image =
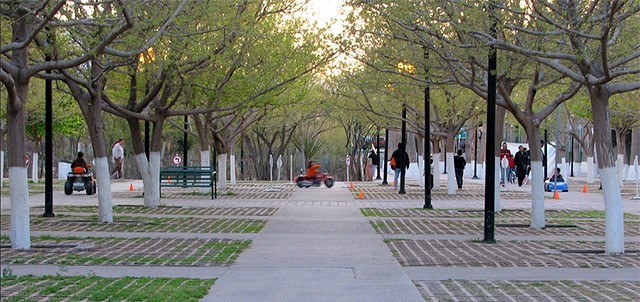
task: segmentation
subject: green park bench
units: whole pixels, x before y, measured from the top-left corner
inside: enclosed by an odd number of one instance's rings
[[[216,172],[214,167],[206,166],[170,166],[166,167],[161,167],[160,172],[160,195],[161,197],[162,187],[173,187],[190,188],[188,187],[210,188],[212,193],[211,197],[212,199],[217,198],[217,185]]]

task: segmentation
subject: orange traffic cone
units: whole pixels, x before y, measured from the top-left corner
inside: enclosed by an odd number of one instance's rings
[[[353,182],[350,182],[349,188],[352,189],[354,189],[354,185]]]
[[[362,189],[359,189],[358,199],[364,199],[364,193]]]
[[[560,198],[559,192],[556,190],[554,192],[554,199],[559,200]]]
[[[133,192],[134,188],[132,183],[131,182],[129,189],[130,192]]]
[[[588,191],[586,183],[583,185],[582,193],[583,192],[584,193],[588,193]]]

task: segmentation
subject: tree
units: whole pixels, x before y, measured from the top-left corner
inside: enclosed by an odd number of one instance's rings
[[[577,83],[585,87],[588,92],[593,114],[594,134],[598,167],[600,172],[605,201],[606,217],[605,251],[609,254],[624,253],[624,224],[620,185],[616,176],[615,159],[611,133],[611,113],[609,100],[612,95],[640,89],[638,61],[640,57],[640,49],[632,45],[640,28],[639,14],[640,6],[637,1],[575,1],[565,0],[553,2],[529,0],[522,2],[522,6],[515,4],[510,7],[495,7],[519,15],[524,20],[531,20],[536,26],[522,26],[522,22],[506,22],[499,25],[514,31],[520,41],[538,41],[539,37],[546,38],[549,46],[542,49],[529,45],[519,45],[507,40],[493,37],[488,32],[474,31],[470,34],[489,45],[502,50],[519,54],[542,64],[566,76]]]
[[[0,80],[8,92],[7,106],[9,143],[12,147],[9,152],[11,215],[11,240],[12,248],[27,248],[31,247],[30,238],[27,179],[23,158],[25,151],[25,107],[28,97],[30,79],[38,73],[48,70],[64,69],[80,65],[94,58],[99,53],[104,52],[108,45],[132,26],[128,9],[116,2],[113,8],[114,19],[106,23],[104,34],[94,40],[91,44],[84,47],[70,47],[63,57],[39,56],[30,54],[34,44],[43,45],[52,40],[51,26],[56,25],[68,27],[71,23],[78,28],[86,25],[93,26],[94,22],[78,20],[63,13],[63,8],[69,11],[82,8],[82,4],[63,1],[47,2],[43,5],[37,1],[30,0],[26,1],[4,1],[0,3],[3,24],[11,24],[11,34],[6,34],[6,27],[2,27],[3,37],[11,37],[10,41],[3,39],[0,54],[3,58],[0,62]],[[92,7],[99,8],[101,3],[95,3]]]

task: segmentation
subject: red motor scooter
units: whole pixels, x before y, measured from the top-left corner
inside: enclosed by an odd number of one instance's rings
[[[323,183],[327,188],[331,188],[334,183],[334,178],[326,173],[319,172],[314,175],[314,177],[308,177],[305,175],[301,175],[297,176],[294,180],[299,187],[303,187],[307,188],[312,186],[316,187],[320,187]]]

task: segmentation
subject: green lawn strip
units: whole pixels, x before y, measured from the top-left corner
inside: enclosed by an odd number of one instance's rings
[[[198,301],[203,298],[215,283],[215,279],[165,278],[134,277],[108,278],[93,276],[43,276],[39,277],[33,276],[3,276],[0,280],[3,301],[40,301],[44,300],[51,301]]]
[[[240,253],[248,248],[251,244],[251,240],[207,239],[169,239],[135,238],[131,239],[117,238],[59,238],[52,240],[36,237],[32,238],[32,245],[44,245],[61,244],[76,245],[81,244],[93,246],[87,249],[61,248],[50,247],[46,248],[33,248],[27,251],[5,248],[1,249],[2,263],[25,264],[44,264],[65,266],[84,265],[121,265],[160,266],[165,265],[184,266],[227,265],[235,262]],[[162,250],[158,251],[158,246],[164,246]],[[8,239],[3,238],[4,242],[8,242]]]
[[[241,216],[273,216],[276,212],[278,208],[268,207],[191,207],[169,206],[161,206],[153,208],[135,205],[123,205],[113,207],[114,214],[138,214],[161,215],[185,215],[208,216],[226,216],[230,217]],[[56,214],[61,213],[78,213],[93,214],[98,213],[98,206],[80,206],[64,205],[55,207]],[[44,206],[36,206],[30,208],[31,213],[40,214],[45,211]]]
[[[54,218],[45,218],[38,215],[31,215],[30,222],[33,231],[64,231],[68,230],[79,231],[124,232],[160,232],[167,233],[176,232],[199,233],[257,233],[261,231],[266,224],[267,220],[261,219],[227,218],[179,217],[150,217],[128,216],[116,216],[113,223],[101,223],[96,215],[83,216],[58,215]],[[3,230],[10,228],[10,220],[8,215],[1,215],[1,225]]]
[[[456,209],[438,209],[434,210],[414,209],[389,209],[367,208],[361,208],[361,213],[366,217],[437,217],[456,218],[457,215],[461,218],[483,218],[484,212],[480,209],[466,209],[462,208]],[[605,212],[598,210],[545,210],[545,216],[549,219],[584,219],[605,220]],[[496,213],[496,217],[507,219],[517,218],[530,217],[531,211],[517,210],[513,211],[509,210],[505,210],[500,212]],[[640,219],[640,215],[631,213],[624,213],[624,220],[636,220]]]

